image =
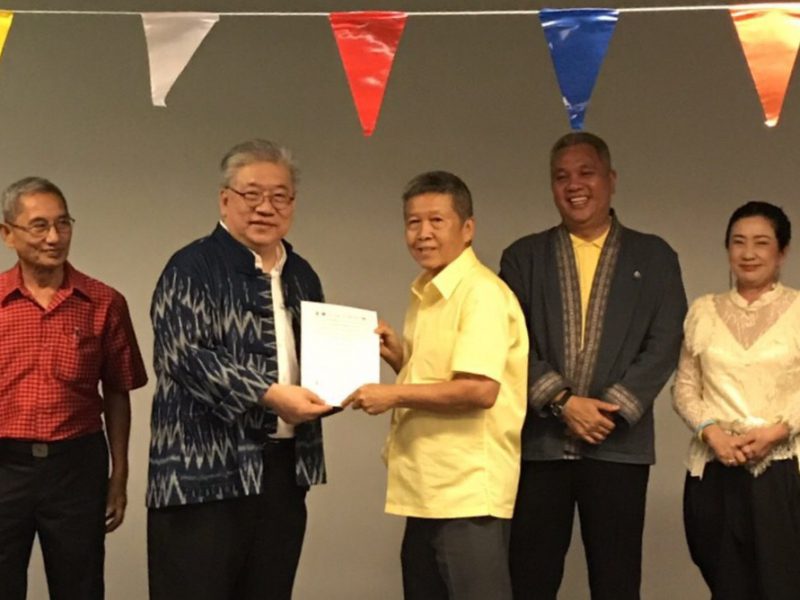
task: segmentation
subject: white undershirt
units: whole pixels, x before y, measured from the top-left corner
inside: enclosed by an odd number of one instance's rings
[[[277,383],[288,385],[299,385],[299,368],[293,331],[291,312],[285,304],[281,279],[282,270],[286,262],[287,254],[282,241],[276,249],[277,259],[272,269],[266,273],[271,278],[271,286],[276,344],[276,353],[278,373]],[[270,437],[279,438],[294,438],[294,427],[278,417],[277,422],[277,432]],[[254,257],[256,270],[264,272],[262,257],[250,249]],[[223,227],[228,230],[225,224],[220,222]]]

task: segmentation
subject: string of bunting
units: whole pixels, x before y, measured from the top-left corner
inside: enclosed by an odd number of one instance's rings
[[[800,43],[800,3],[784,3],[625,8],[615,9],[568,9],[404,12],[389,11],[327,12],[152,12],[51,10],[0,10],[0,56],[3,50],[15,15],[137,16],[141,18],[147,45],[153,106],[166,107],[166,97],[200,45],[221,17],[328,17],[340,55],[364,136],[371,136],[375,129],[394,60],[408,17],[495,16],[538,15],[548,46],[571,128],[582,129],[594,86],[621,13],[728,10],[734,25],[763,109],[765,125],[772,128],[778,123]]]

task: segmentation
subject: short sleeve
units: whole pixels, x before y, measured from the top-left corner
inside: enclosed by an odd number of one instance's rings
[[[452,371],[484,376],[500,382],[503,375],[509,350],[515,341],[511,339],[511,322],[512,316],[509,306],[510,299],[498,285],[490,281],[482,281],[471,289],[464,299],[460,312],[457,333],[454,344],[451,367]]]
[[[120,391],[127,391],[144,386],[147,381],[146,371],[134,332],[127,304],[123,296],[114,292],[108,311],[103,336],[103,350],[104,356],[101,377],[104,386]]]

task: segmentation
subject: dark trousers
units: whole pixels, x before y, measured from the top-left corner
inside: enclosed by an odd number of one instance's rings
[[[148,511],[148,563],[150,600],[177,600],[185,598],[195,600],[290,600],[306,526],[305,488],[296,485],[294,441],[267,442],[264,453],[263,493],[259,495]]]
[[[46,457],[33,457],[31,444],[0,439],[0,597],[4,600],[25,600],[27,588],[27,572],[34,536],[38,535],[43,557],[50,598],[54,600],[96,600],[104,597],[103,576],[108,457],[104,434],[98,433],[75,440],[54,444]]]
[[[764,473],[755,478],[743,468],[727,467],[715,461],[707,464],[702,479],[687,475],[684,490],[684,518],[687,540],[693,561],[697,564],[715,600],[797,600],[800,596],[800,476],[796,460],[782,460],[772,463]]]
[[[401,550],[404,594],[405,600],[511,600],[511,590],[508,566],[508,546],[511,520],[487,517],[434,519],[408,518]]]
[[[592,600],[638,600],[640,596],[642,539],[649,466],[612,463],[584,458],[580,460],[540,461],[523,461],[519,489],[511,532],[510,561],[514,600],[555,600],[563,577],[564,560],[571,541],[574,513],[577,505],[588,570]]]

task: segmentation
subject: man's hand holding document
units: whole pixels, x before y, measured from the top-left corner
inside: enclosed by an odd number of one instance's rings
[[[331,406],[340,406],[353,390],[365,383],[378,383],[380,379],[380,339],[376,331],[378,324],[377,313],[373,311],[331,304],[303,301],[301,305],[301,385],[311,390]]]

